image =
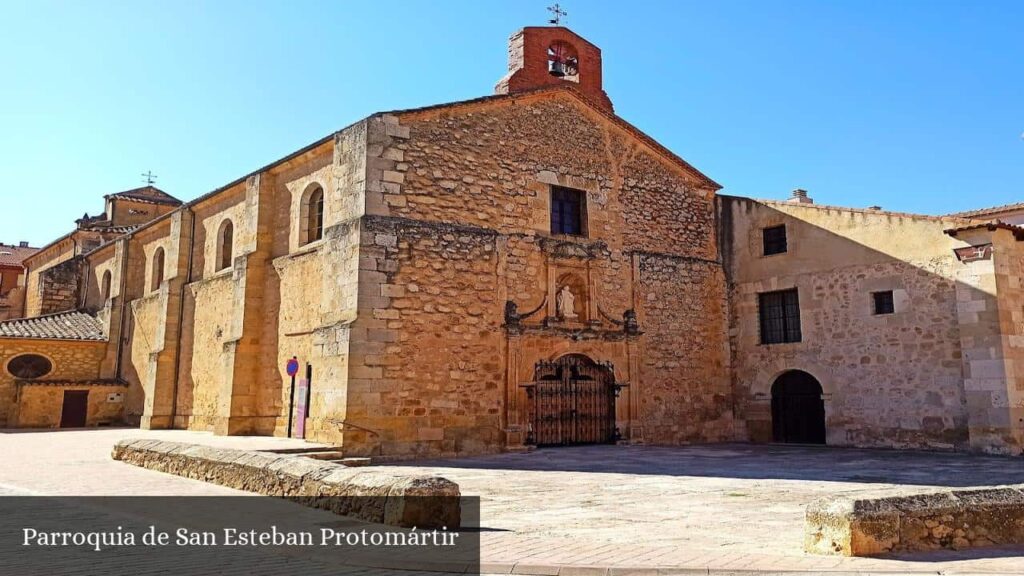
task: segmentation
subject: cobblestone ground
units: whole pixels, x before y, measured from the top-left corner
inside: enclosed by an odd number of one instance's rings
[[[813,499],[827,495],[888,495],[961,487],[1024,483],[1024,459],[955,454],[743,445],[718,445],[676,448],[608,446],[550,449],[529,453],[394,465],[405,470],[440,474],[460,484],[464,493],[482,495],[484,563],[494,573],[603,574],[613,567],[678,568],[719,571],[788,571],[880,573],[1024,573],[1024,548],[995,549],[871,559],[808,556],[801,551],[804,507]],[[241,494],[234,490],[136,468],[109,459],[110,447],[120,438],[147,437],[249,449],[285,448],[304,444],[286,439],[227,437],[191,432],[108,429],[59,432],[0,432],[0,452],[8,457],[0,471],[0,489],[53,494],[121,494],[142,495]]]

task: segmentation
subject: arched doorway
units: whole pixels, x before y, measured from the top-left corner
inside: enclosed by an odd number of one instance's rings
[[[772,387],[772,416],[773,438],[774,442],[812,444],[826,444],[825,412],[821,385],[811,374],[797,370],[791,370],[778,377]]]
[[[616,440],[615,415],[616,388],[613,367],[609,362],[599,363],[584,355],[578,354],[569,354],[552,361],[541,361],[536,364],[534,381],[527,388],[531,408],[529,442],[541,446],[557,446],[608,443]]]

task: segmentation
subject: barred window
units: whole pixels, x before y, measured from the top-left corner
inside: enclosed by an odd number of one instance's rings
[[[889,291],[873,292],[873,302],[874,314],[877,315],[894,314],[894,302],[893,291]]]
[[[586,195],[583,191],[556,186],[551,188],[551,234],[586,236]]]
[[[800,323],[800,313],[798,291],[794,289],[759,294],[759,307],[761,344],[770,344],[800,342],[802,338]]]
[[[763,228],[763,255],[770,255],[784,253],[788,252],[788,245],[785,225]]]

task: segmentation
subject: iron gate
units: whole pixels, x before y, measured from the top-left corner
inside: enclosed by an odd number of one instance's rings
[[[611,363],[596,363],[584,355],[566,355],[553,362],[537,362],[534,381],[527,389],[530,400],[532,425],[528,442],[540,446],[558,446],[607,443],[614,442],[618,435],[615,425],[615,400],[618,391]]]

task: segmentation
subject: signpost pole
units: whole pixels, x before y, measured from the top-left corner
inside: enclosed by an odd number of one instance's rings
[[[287,372],[290,377],[290,389],[289,406],[287,430],[287,437],[291,438],[292,434],[294,414],[295,388],[296,382],[296,376],[298,369],[298,364],[297,357],[293,356],[287,365]]]

